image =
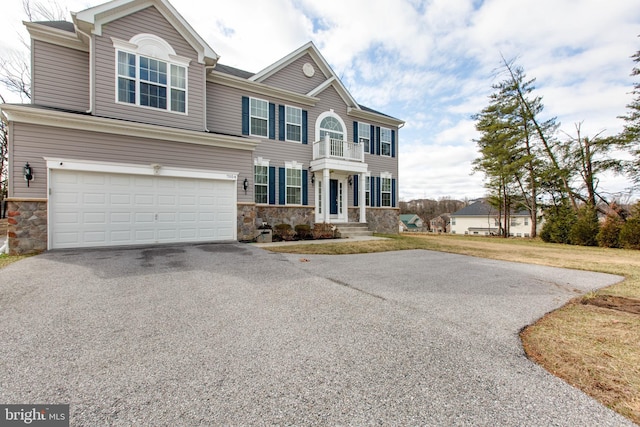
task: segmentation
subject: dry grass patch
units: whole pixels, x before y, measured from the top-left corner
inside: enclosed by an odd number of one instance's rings
[[[493,259],[608,273],[624,276],[624,282],[587,294],[587,304],[581,304],[582,299],[575,300],[559,310],[547,315],[522,333],[523,344],[528,355],[547,369],[623,415],[640,424],[640,315],[613,309],[593,306],[596,301],[612,300],[611,296],[640,300],[640,251],[548,244],[538,240],[489,238],[445,235],[406,235],[390,236],[390,240],[319,245],[303,245],[269,248],[273,251],[314,254],[335,254],[360,253],[414,249],[426,249]],[[623,304],[634,307],[635,301],[625,300]]]
[[[636,423],[640,423],[640,316],[633,314],[573,302],[546,316],[522,332],[521,336],[524,347],[529,357],[553,373]]]

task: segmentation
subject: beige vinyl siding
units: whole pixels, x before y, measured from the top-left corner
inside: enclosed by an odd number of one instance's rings
[[[96,101],[95,114],[99,116],[117,118],[178,128],[201,130],[205,129],[204,118],[204,66],[197,62],[197,53],[160,13],[154,6],[104,25],[101,37],[95,36],[96,64]],[[139,33],[151,33],[163,39],[169,43],[179,56],[187,57],[192,59],[188,72],[187,105],[187,114],[170,112],[152,108],[116,103],[116,71],[115,60],[116,56],[111,37],[127,41]]]
[[[322,72],[320,68],[310,55],[306,54],[305,55],[288,65],[284,68],[261,82],[271,86],[302,94],[306,94],[322,84],[327,78]],[[310,78],[304,75],[302,68],[305,63],[311,63],[315,70],[315,74]]]
[[[232,135],[242,135],[242,96],[251,96],[251,94],[242,91],[238,89],[232,88],[209,82],[207,82],[206,99],[207,97],[207,127],[210,131],[220,133]],[[260,95],[259,98],[264,99]]]
[[[46,197],[46,164],[43,158],[47,157],[134,164],[150,165],[156,163],[165,166],[239,173],[238,180],[238,202],[252,201],[252,193],[245,194],[241,191],[243,181],[246,176],[252,183],[253,169],[253,156],[251,151],[238,150],[200,145],[100,133],[20,123],[13,123],[13,155],[11,168],[12,176],[21,179],[13,179],[13,191],[11,195],[15,197]],[[22,175],[22,168],[27,161],[34,167],[35,178],[28,189]]]
[[[37,40],[32,40],[33,61],[32,102],[37,105],[53,107],[77,111],[86,111],[90,108],[89,101],[89,53],[60,46]]]

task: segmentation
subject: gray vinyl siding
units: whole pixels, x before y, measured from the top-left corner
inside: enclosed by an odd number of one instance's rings
[[[352,135],[353,131],[352,127],[351,120],[347,115],[347,106],[336,90],[331,86],[330,86],[317,96],[320,100],[316,106],[310,110],[308,119],[309,125],[309,143],[311,144],[319,139],[318,134],[318,130],[316,127],[317,120],[320,114],[333,109],[335,114],[341,117],[345,125],[345,140],[352,141]]]
[[[195,130],[201,130],[205,129],[204,116],[204,96],[205,92],[204,81],[204,66],[197,62],[198,57],[196,52],[187,42],[158,11],[154,6],[104,25],[101,37],[95,36],[96,64],[96,85],[95,114],[99,116],[123,119],[139,122]],[[111,37],[127,41],[139,33],[151,33],[162,38],[169,43],[179,56],[187,57],[192,59],[188,72],[187,105],[187,114],[177,113],[139,106],[116,103],[116,69],[115,60],[116,56]]]
[[[234,135],[242,135],[242,109],[241,102],[242,96],[252,96],[238,89],[232,88],[209,82],[207,82],[206,94],[207,104],[207,128],[213,132]],[[262,95],[257,97],[263,99]]]
[[[322,84],[327,78],[322,72],[310,55],[306,54],[273,75],[261,82],[271,86],[302,94],[306,94]],[[305,63],[309,63],[313,65],[315,69],[315,73],[313,77],[306,77],[303,73],[302,68]]]
[[[238,202],[252,201],[252,192],[245,195],[241,184],[246,176],[252,183],[253,169],[253,156],[251,151],[238,150],[200,145],[108,134],[93,132],[19,123],[13,123],[13,155],[11,168],[12,176],[21,179],[13,179],[13,197],[47,198],[47,182],[45,157],[149,165],[156,163],[164,166],[238,173]],[[28,189],[22,175],[22,168],[27,160],[33,168],[35,177]]]
[[[347,116],[347,106],[344,101],[333,87],[329,87],[317,96],[321,99],[315,107],[305,106],[259,95],[255,96],[276,104],[276,140],[263,138],[253,154],[254,158],[261,157],[269,160],[269,165],[276,168],[276,192],[279,188],[279,179],[278,168],[285,166],[285,162],[297,161],[302,164],[304,169],[308,168],[313,158],[313,142],[317,140],[316,122],[320,114],[331,109],[342,118],[345,124],[345,139],[353,142],[353,117]],[[240,136],[242,127],[242,113],[241,102],[242,96],[253,96],[251,93],[209,82],[207,86],[208,114],[208,127],[211,131]],[[308,112],[308,144],[304,144],[278,140],[279,129],[278,125],[279,113],[278,105],[289,105],[299,107]],[[390,172],[394,179],[398,179],[398,128],[393,128],[396,132],[396,157],[391,157],[365,154],[365,161],[372,176],[379,176],[383,172]],[[315,198],[314,187],[308,178],[308,196],[309,204],[313,205]],[[349,187],[349,206],[353,206],[353,187]],[[367,121],[369,125],[388,127],[372,121]],[[249,180],[253,186],[253,175]]]
[[[34,104],[77,111],[86,111],[90,108],[89,101],[89,53],[56,45],[38,40],[32,40],[33,63],[32,78],[32,100]]]

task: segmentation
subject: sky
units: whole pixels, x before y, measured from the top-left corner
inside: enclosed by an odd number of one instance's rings
[[[624,123],[618,116],[625,115],[634,81],[630,74],[634,64],[630,57],[640,49],[640,3],[636,0],[264,0],[171,0],[172,4],[210,46],[221,56],[220,63],[257,73],[309,41],[314,42],[345,86],[359,103],[405,121],[405,126],[399,132],[399,194],[401,202],[421,198],[443,198],[472,199],[486,195],[482,173],[472,174],[472,161],[479,156],[474,139],[478,138],[472,117],[486,106],[494,84],[505,78],[500,73],[501,58],[513,59],[524,68],[527,78],[535,78],[536,95],[542,96],[545,108],[540,118],[556,117],[560,125],[560,138],[575,134],[575,125],[580,122],[583,136],[618,134]],[[21,0],[4,0],[0,20],[0,54],[3,58],[20,48],[19,35],[28,41],[28,36],[21,23],[25,16]],[[601,178],[599,190],[612,197],[630,187],[630,182],[623,177],[608,175]],[[99,0],[57,0],[64,12],[75,12],[104,2]],[[55,5],[54,0],[41,0],[44,6]]]

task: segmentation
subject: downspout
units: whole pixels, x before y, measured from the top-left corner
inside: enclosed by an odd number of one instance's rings
[[[214,65],[210,66],[204,66],[205,73],[204,74],[204,93],[203,95],[204,99],[203,114],[203,118],[204,128],[205,132],[210,132],[207,125],[207,111],[208,107],[207,102],[207,78],[208,70],[212,70],[216,67],[217,63],[217,60]]]
[[[89,42],[90,67],[89,84],[89,97],[90,95],[89,104],[89,109],[85,112],[93,115],[95,93],[94,82],[95,67],[94,42],[93,37],[79,29],[80,28],[75,24],[75,30],[79,33],[83,35],[88,38]]]

